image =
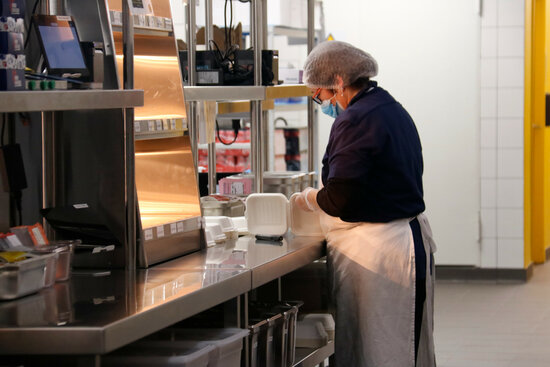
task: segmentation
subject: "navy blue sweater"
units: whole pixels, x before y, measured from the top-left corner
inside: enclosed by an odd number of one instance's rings
[[[351,100],[349,105],[336,119],[332,127],[329,140],[323,160],[322,177],[324,188],[319,191],[317,201],[320,207],[327,213],[348,222],[387,222],[397,219],[413,217],[425,210],[422,182],[423,164],[420,139],[412,118],[401,105],[386,91],[371,81],[371,86],[361,91]]]

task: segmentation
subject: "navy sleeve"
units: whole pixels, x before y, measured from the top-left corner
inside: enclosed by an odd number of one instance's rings
[[[326,185],[318,192],[316,200],[320,208],[326,213],[335,217],[345,217],[350,214],[356,213],[361,202],[357,200],[357,195],[356,195],[358,186],[357,182],[353,180],[332,178],[328,180]]]

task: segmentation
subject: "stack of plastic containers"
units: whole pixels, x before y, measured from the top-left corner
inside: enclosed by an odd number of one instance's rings
[[[278,367],[289,367],[294,365],[296,341],[296,323],[298,311],[303,304],[301,301],[284,301],[286,302],[268,303],[252,303],[250,313],[252,317],[250,321],[251,327],[250,344],[251,348],[250,353],[251,367],[257,366]]]

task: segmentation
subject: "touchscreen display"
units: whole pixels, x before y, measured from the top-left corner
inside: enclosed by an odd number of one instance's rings
[[[39,30],[42,36],[42,40],[44,44],[44,49],[47,56],[50,68],[55,69],[82,69],[86,67],[76,32],[74,27],[60,27],[53,25],[49,26],[39,26]]]
[[[86,73],[86,65],[76,29],[71,17],[63,16],[48,16],[40,15],[35,17],[35,24],[42,50],[44,54],[49,72],[53,74],[70,73]]]

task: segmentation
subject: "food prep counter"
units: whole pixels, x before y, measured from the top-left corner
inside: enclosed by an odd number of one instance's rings
[[[248,235],[219,245],[145,269],[128,272],[123,270],[99,271],[76,270],[69,281],[59,283],[34,295],[7,302],[0,302],[0,355],[95,355],[107,353],[191,316],[229,300],[312,262],[325,255],[325,246],[323,237],[296,237],[288,232],[281,244],[262,242]]]

